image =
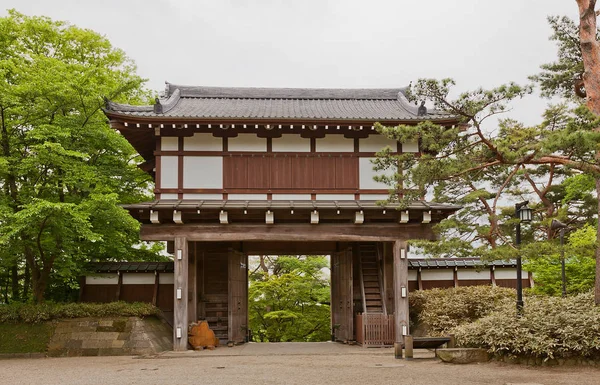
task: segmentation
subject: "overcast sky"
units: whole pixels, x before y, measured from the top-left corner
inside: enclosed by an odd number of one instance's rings
[[[2,0],[2,16],[10,7],[28,15],[43,15],[94,30],[108,37],[114,46],[121,48],[137,63],[140,75],[148,79],[148,87],[155,90],[164,90],[164,82],[191,85],[279,87],[401,87],[421,77],[455,78],[459,91],[494,86],[511,81],[527,83],[527,76],[538,72],[540,64],[555,60],[556,46],[547,39],[551,32],[546,20],[547,15],[564,15],[577,18],[576,0],[414,0],[303,0],[299,1],[253,0]],[[536,97],[530,97],[516,105],[510,116],[530,124],[539,123],[539,116],[547,102]]]

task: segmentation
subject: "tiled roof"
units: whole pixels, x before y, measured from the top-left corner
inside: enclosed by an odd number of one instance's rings
[[[505,261],[499,260],[495,261],[483,262],[477,258],[441,258],[419,259],[409,259],[409,269],[414,270],[419,268],[434,269],[463,268],[480,268],[492,266],[499,267],[516,267],[516,260]],[[87,265],[87,270],[96,273],[108,273],[125,272],[130,273],[159,272],[172,273],[174,270],[174,262],[105,262],[103,263],[91,263]]]
[[[451,120],[456,117],[436,110],[429,110],[423,115],[418,115],[418,107],[407,100],[405,88],[383,89],[325,89],[283,88],[237,88],[180,86],[167,84],[165,99],[158,99],[154,106],[134,106],[107,101],[105,111],[110,114],[138,117],[156,117],[218,119],[281,119],[370,121]]]
[[[512,260],[506,261],[502,260],[488,261],[482,261],[478,258],[429,258],[427,259],[408,259],[409,267],[413,269],[420,268],[474,268],[480,268],[488,266],[505,267],[516,267],[516,260]]]
[[[269,209],[273,210],[280,209],[306,209],[310,210],[317,209],[347,209],[352,210],[363,209],[367,210],[369,209],[396,208],[397,206],[393,204],[386,206],[379,205],[375,200],[341,200],[337,201],[319,200],[292,201],[288,200],[190,200],[185,200],[159,200],[151,202],[138,203],[123,205],[124,208],[130,210],[148,209],[159,210],[181,210],[212,209],[216,210],[227,209]],[[416,210],[428,210],[457,211],[462,206],[420,201],[416,201],[410,203],[407,209]]]
[[[174,262],[97,262],[87,264],[87,270],[97,273],[136,272],[174,272]]]

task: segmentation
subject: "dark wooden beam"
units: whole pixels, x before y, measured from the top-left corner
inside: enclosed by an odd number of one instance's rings
[[[394,241],[400,239],[435,239],[435,235],[430,226],[419,224],[405,224],[384,223],[380,224],[364,224],[360,225],[338,224],[282,224],[278,225],[252,224],[231,224],[227,225],[205,224],[143,224],[140,233],[141,239],[145,241],[171,241],[179,237],[185,237],[191,241],[344,241]]]

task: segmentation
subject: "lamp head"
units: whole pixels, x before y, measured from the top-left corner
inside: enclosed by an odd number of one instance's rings
[[[550,226],[551,230],[556,230],[560,229],[568,227],[567,226],[567,225],[556,219],[553,219]]]

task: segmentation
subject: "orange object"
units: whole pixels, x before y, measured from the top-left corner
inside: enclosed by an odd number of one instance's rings
[[[193,325],[189,333],[188,341],[195,349],[201,347],[210,349],[215,347],[219,345],[219,339],[215,336],[214,332],[210,329],[207,321],[198,321],[198,323]]]

